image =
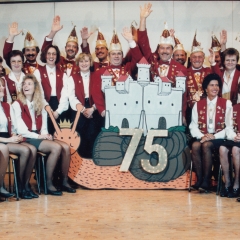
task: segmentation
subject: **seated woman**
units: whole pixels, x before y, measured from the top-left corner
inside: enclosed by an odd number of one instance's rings
[[[53,185],[52,180],[53,173],[60,154],[62,158],[62,165],[61,167],[63,179],[62,186],[62,191],[65,191],[73,193],[77,191],[71,188],[68,182],[68,171],[70,160],[70,150],[69,146],[65,143],[57,140],[53,141],[52,135],[48,134],[47,127],[47,112],[43,109],[44,103],[40,90],[40,86],[34,75],[28,74],[23,78],[21,91],[18,96],[18,100],[13,103],[14,110],[17,121],[17,130],[19,134],[26,138],[26,142],[35,146],[41,152],[49,154],[47,161],[46,167],[47,183],[47,189],[49,194],[56,195],[62,195],[62,192],[57,190]]]
[[[220,196],[223,197],[234,198],[239,196],[240,191],[239,184],[240,162],[240,132],[239,134],[240,126],[240,104],[237,104],[233,106],[233,115],[230,116],[233,120],[233,128],[229,128],[226,132],[227,138],[228,140],[224,142],[220,148],[220,161],[224,175],[225,183],[225,187],[221,189]],[[229,168],[229,163],[228,156],[230,150],[232,154],[232,158],[234,169],[234,182],[233,186],[231,185]]]
[[[196,140],[192,145],[192,156],[193,166],[195,170],[197,177],[197,182],[191,188],[198,189],[208,191],[210,186],[210,182],[212,173],[212,154],[214,149],[218,149],[223,142],[225,137],[225,130],[230,127],[231,113],[232,109],[232,105],[230,101],[217,96],[222,86],[222,82],[220,77],[216,74],[210,74],[204,78],[202,85],[206,98],[196,102],[193,108],[192,115],[192,119],[191,123],[189,127],[192,136],[196,138]]]
[[[80,135],[81,139],[81,143],[78,151],[81,157],[90,158],[92,157],[92,153],[94,142],[96,138],[104,124],[104,120],[96,110],[95,104],[93,102],[92,94],[92,90],[94,86],[94,82],[93,73],[90,72],[90,67],[92,66],[93,62],[91,55],[84,53],[80,53],[76,60],[76,64],[80,67],[80,72],[73,73],[68,80],[68,90],[69,100],[71,108],[76,111],[80,105],[82,108],[81,115],[77,126],[77,130]]]
[[[63,72],[61,70],[57,64],[60,60],[60,52],[57,46],[50,45],[45,48],[41,54],[41,61],[47,65],[37,70],[35,70],[40,72],[41,79],[41,83],[43,88],[45,98],[48,103],[53,111],[53,115],[55,119],[61,119],[62,121],[67,118],[65,110],[68,110],[69,106],[67,87],[66,85],[67,75]],[[55,130],[51,121],[48,117],[48,130],[50,134],[53,134]]]
[[[5,173],[7,168],[9,157],[9,152],[19,155],[19,194],[21,198],[25,199],[38,198],[38,195],[33,192],[30,187],[29,182],[33,168],[35,163],[36,155],[36,148],[29,144],[22,142],[24,138],[20,135],[16,135],[16,131],[15,127],[16,125],[14,113],[12,108],[9,104],[4,102],[0,102],[0,152],[1,150],[0,159],[0,196],[7,198],[14,195],[9,193],[3,188],[3,182]],[[4,87],[5,81],[0,78],[0,100],[4,95]]]

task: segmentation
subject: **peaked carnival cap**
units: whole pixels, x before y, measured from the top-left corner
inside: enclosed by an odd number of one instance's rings
[[[28,31],[25,37],[24,44],[24,48],[29,47],[36,47],[39,45],[37,43],[29,31]]]
[[[183,44],[181,44],[178,38],[174,36],[175,46],[173,52],[173,53],[178,50],[182,50],[185,51]]]
[[[192,46],[191,54],[197,52],[203,52],[204,54],[203,49],[202,47],[201,49],[201,43],[196,40],[196,33],[197,35],[196,31],[195,33]]]
[[[74,28],[77,26],[74,26],[67,40],[67,44],[69,42],[74,42],[78,44],[78,38],[76,33],[76,29]]]
[[[159,45],[162,44],[168,44],[173,46],[173,47],[175,46],[175,42],[174,39],[170,34],[168,30],[168,27],[166,22],[164,23],[165,25],[165,29],[163,31],[161,37],[160,35],[160,40]]]
[[[212,36],[212,42],[211,49],[216,52],[220,50],[221,50],[221,45],[217,38],[213,33]]]
[[[116,50],[114,51],[122,51],[122,47],[118,37],[116,33],[114,32],[110,45],[109,50],[109,52]]]
[[[98,46],[103,46],[107,48],[108,48],[106,41],[103,35],[100,31],[100,28],[98,28],[98,32],[96,44],[96,48]]]

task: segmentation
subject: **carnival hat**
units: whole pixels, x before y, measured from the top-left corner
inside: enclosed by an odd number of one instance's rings
[[[211,49],[215,52],[219,51],[220,49],[221,51],[221,45],[217,38],[213,33],[212,35],[212,42]]]
[[[165,29],[163,31],[161,37],[160,35],[160,40],[159,45],[162,44],[167,44],[172,45],[173,48],[175,45],[175,43],[174,38],[170,35],[166,21],[165,23]]]
[[[122,51],[122,47],[118,37],[116,33],[114,32],[110,45],[109,52],[114,51]]]
[[[101,46],[108,48],[106,41],[103,35],[100,31],[100,29],[98,29],[97,41],[96,42],[96,47]]]
[[[29,47],[38,47],[38,44],[37,43],[29,31],[28,31],[25,37],[24,44],[24,48]]]
[[[74,42],[78,44],[78,38],[76,33],[76,29],[74,28],[77,26],[74,26],[67,40],[67,44],[69,42]]]
[[[196,31],[195,33],[192,46],[191,54],[197,52],[203,52],[204,54],[203,49],[201,46],[201,43],[196,40]]]

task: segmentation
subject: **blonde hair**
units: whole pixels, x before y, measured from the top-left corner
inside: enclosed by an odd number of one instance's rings
[[[40,85],[36,78],[33,74],[26,74],[23,78],[21,90],[20,91],[17,98],[25,105],[27,104],[26,97],[23,92],[23,85],[25,81],[29,79],[33,81],[34,85],[34,89],[33,98],[32,100],[34,109],[37,115],[40,115],[42,111],[44,105],[43,102],[43,98],[41,90]]]
[[[83,60],[84,60],[85,57],[88,57],[90,61],[90,66],[93,66],[93,59],[91,55],[91,54],[84,53],[81,53],[77,56],[76,61],[76,65],[78,66],[80,61]]]

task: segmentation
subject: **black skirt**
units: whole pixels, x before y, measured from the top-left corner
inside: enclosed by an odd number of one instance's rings
[[[231,140],[226,140],[220,145],[227,147],[234,147],[235,146],[240,148],[240,142],[235,142]]]
[[[0,137],[5,138],[9,138],[10,136],[8,132],[0,132]],[[5,144],[9,144],[5,142],[0,142],[0,143]]]

